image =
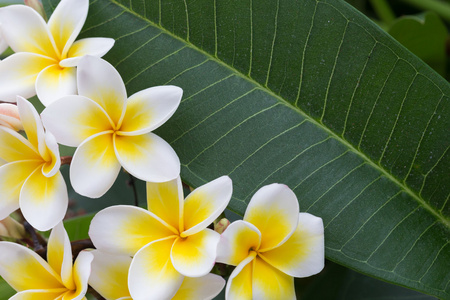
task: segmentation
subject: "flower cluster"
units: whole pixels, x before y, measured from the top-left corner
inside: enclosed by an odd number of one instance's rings
[[[267,185],[258,190],[249,203],[243,219],[231,223],[225,219],[219,222],[214,231],[210,226],[223,215],[233,193],[232,180],[227,176],[220,177],[197,188],[184,197],[178,156],[168,143],[152,132],[167,121],[174,114],[182,99],[182,88],[174,86],[160,86],[147,88],[128,97],[124,82],[116,69],[101,57],[113,47],[114,39],[97,37],[76,40],[87,17],[89,0],[61,0],[47,23],[38,2],[31,0],[25,5],[13,5],[0,8],[0,53],[8,46],[15,52],[0,62],[0,102],[0,116],[0,240],[0,275],[18,293],[10,299],[84,299],[89,289],[107,299],[213,299],[226,286],[226,299],[295,299],[293,278],[310,276],[321,271],[324,266],[324,237],[322,219],[300,211],[297,197],[287,186],[280,184]],[[65,180],[60,171],[62,163],[58,144],[76,147],[70,166],[70,183],[78,194],[92,198],[101,197],[111,188],[122,168],[131,175],[147,183],[147,209],[127,205],[111,206],[97,213],[91,222],[86,246],[73,248],[62,222],[68,209],[68,194]],[[226,283],[222,276],[212,273],[216,262],[235,266]],[[35,95],[46,107],[40,115],[28,99]],[[43,231],[52,230],[47,243],[32,228]],[[24,227],[9,216],[17,210],[23,218]]]

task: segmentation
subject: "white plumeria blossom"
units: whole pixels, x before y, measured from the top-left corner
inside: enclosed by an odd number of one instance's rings
[[[8,47],[8,46],[2,35],[1,27],[1,23],[0,26],[0,56]]]
[[[23,5],[12,5],[0,8],[0,20],[3,37],[7,43],[15,53],[0,62],[0,101],[15,102],[17,94],[29,99],[36,94],[45,106],[65,95],[71,95],[77,93],[76,74],[76,67],[81,57],[88,54],[101,57],[110,50],[114,43],[114,39],[106,38],[88,38],[75,41],[83,26],[88,13],[89,0],[61,0],[51,16],[47,24],[39,13],[30,7]]]
[[[170,145],[151,131],[157,128],[173,115],[181,100],[182,94],[182,89],[174,86],[159,86],[146,89],[134,94],[127,99],[126,89],[122,79],[114,67],[102,59],[91,56],[86,56],[80,60],[77,72],[79,95],[68,96],[64,97],[47,107],[42,113],[42,118],[45,125],[55,136],[58,143],[74,147],[78,147],[73,157],[70,168],[70,178],[72,185],[77,193],[93,198],[101,197],[113,184],[122,166],[127,172],[144,181],[159,182],[169,181],[177,177],[180,172],[180,160]]]
[[[56,299],[73,300],[80,300],[85,299],[91,267],[90,267],[93,255],[86,251],[81,251],[73,264],[72,259],[72,252],[69,238],[62,224],[61,222],[51,232],[47,247],[47,261],[30,249],[18,244],[9,242],[0,242],[0,276],[14,289],[19,292],[9,300],[37,299],[42,300],[52,300]]]
[[[147,198],[148,210],[131,206],[113,206],[100,211],[92,220],[89,232],[92,241],[98,250],[123,255],[134,256],[129,269],[128,284],[131,296],[135,300],[170,299],[176,294],[186,277],[202,277],[210,272],[215,263],[217,246],[220,236],[217,232],[207,228],[223,211],[228,204],[232,194],[232,183],[229,177],[223,176],[196,189],[183,200],[182,186],[180,178],[162,183],[147,183]]]
[[[5,218],[14,211],[20,207],[24,217],[32,226],[42,231],[49,230],[62,220],[67,210],[68,204],[68,194],[65,182],[59,170],[61,163],[58,144],[51,132],[45,131],[38,113],[32,104],[22,97],[17,97],[17,105],[21,122],[27,137],[27,139],[15,131],[4,126],[0,126],[0,160],[5,162],[0,168],[0,188],[1,192],[0,203],[0,220]]]
[[[218,246],[217,261],[236,266],[229,278],[226,289],[226,299],[296,299],[293,277],[306,277],[316,274],[324,268],[324,231],[322,219],[307,213],[299,213],[299,206],[296,196],[287,186],[280,184],[272,184],[259,189],[252,198],[248,206],[243,220],[234,222],[223,232]]]
[[[94,254],[94,259],[92,263],[92,269],[88,284],[93,287],[97,292],[107,300],[132,300],[128,287],[128,274],[132,259],[129,255],[122,255],[112,254],[96,250],[94,250],[90,253]],[[208,274],[204,276],[193,278],[185,277],[180,287],[176,293],[171,299],[176,300],[198,299],[205,300],[212,299],[219,294],[225,285],[225,280],[220,276],[213,274]]]

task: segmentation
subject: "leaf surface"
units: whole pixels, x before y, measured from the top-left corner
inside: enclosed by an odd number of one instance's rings
[[[449,193],[449,85],[446,81],[357,11],[342,1],[330,0],[220,0],[125,0],[93,0],[90,5],[90,12],[81,36],[103,36],[115,38],[117,43],[105,57],[118,69],[126,84],[129,95],[151,86],[169,84],[180,86],[184,91],[182,103],[173,117],[156,132],[173,146],[181,159],[183,180],[195,187],[227,173],[233,179],[234,193],[229,208],[242,215],[251,197],[261,186],[275,182],[285,183],[298,195],[301,210],[323,217],[326,230],[326,254],[328,258],[364,273],[443,298],[450,298]],[[54,9],[58,0],[45,0],[47,9]]]

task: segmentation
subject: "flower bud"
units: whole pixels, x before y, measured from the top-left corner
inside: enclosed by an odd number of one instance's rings
[[[0,126],[4,126],[14,130],[17,131],[23,130],[23,126],[20,120],[18,109],[16,105],[8,103],[0,103]]]
[[[220,234],[222,234],[230,224],[230,221],[228,219],[224,218],[221,219],[221,220],[214,225],[214,230]]]
[[[25,5],[30,7],[32,8],[41,15],[44,19],[45,20],[47,20],[46,16],[45,11],[42,4],[40,0],[24,0]]]
[[[26,235],[25,229],[24,229],[23,225],[19,223],[12,218],[8,216],[8,217],[2,220],[0,220],[0,236],[13,238],[20,239],[24,238]]]

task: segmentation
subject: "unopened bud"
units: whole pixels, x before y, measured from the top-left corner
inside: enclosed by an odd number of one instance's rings
[[[24,238],[26,235],[25,229],[24,229],[23,225],[19,223],[12,218],[8,216],[8,217],[2,220],[0,220],[0,236],[13,238],[20,239]]]
[[[230,221],[228,219],[224,218],[221,219],[221,220],[214,225],[214,230],[220,234],[222,234],[230,224]]]
[[[40,14],[44,19],[45,20],[47,20],[46,16],[45,11],[42,4],[40,0],[24,0],[25,5],[30,7],[32,8]]]
[[[18,108],[16,105],[9,103],[0,103],[0,126],[4,126],[14,130],[17,131],[23,130],[23,126],[20,120],[19,111],[18,113]]]

